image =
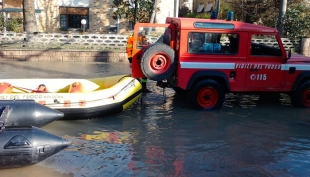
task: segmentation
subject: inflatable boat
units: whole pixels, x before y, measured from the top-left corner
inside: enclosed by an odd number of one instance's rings
[[[57,79],[0,79],[0,100],[18,100],[31,99],[38,103],[64,113],[63,119],[70,119],[93,118],[104,115],[121,112],[127,108],[141,97],[142,91],[142,86],[138,80],[127,75],[120,75],[116,76],[112,76],[103,78],[83,79]]]
[[[9,168],[26,166],[37,163],[55,154],[69,146],[70,144],[68,140],[42,130],[38,128],[30,125],[44,125],[52,120],[63,116],[63,114],[57,111],[41,105],[32,101],[24,100],[26,101],[0,101],[5,103],[5,107],[0,116],[0,168]],[[46,115],[41,118],[39,114],[46,114]],[[37,116],[32,116],[37,113]]]
[[[40,127],[59,119],[63,117],[64,115],[63,113],[45,106],[38,103],[32,100],[0,100],[0,122],[1,124],[1,121],[4,126],[33,126]]]
[[[0,168],[9,168],[26,166],[30,165],[35,164],[55,154],[69,146],[71,144],[68,140],[47,132],[39,128],[30,126],[10,126],[6,127],[4,126],[0,126]]]

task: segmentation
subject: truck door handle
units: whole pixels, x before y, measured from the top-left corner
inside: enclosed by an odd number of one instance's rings
[[[260,69],[255,68],[251,68],[250,71],[258,71]]]
[[[289,74],[294,74],[296,70],[296,67],[290,67],[289,70]]]

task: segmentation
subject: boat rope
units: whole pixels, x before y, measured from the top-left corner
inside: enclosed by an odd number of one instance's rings
[[[120,78],[118,81],[119,83],[123,78],[130,77],[131,77],[131,74],[127,74],[129,75],[126,75]]]
[[[27,90],[25,91],[30,91],[36,93],[53,93],[51,92],[41,91],[27,88],[16,86],[11,85],[11,87],[15,88],[19,90],[23,91]]]
[[[131,85],[135,86],[134,83],[136,82],[133,82],[137,79],[133,78],[129,83],[125,85],[122,89],[115,94],[109,97],[109,98],[113,98],[113,100],[114,100],[116,96],[120,93],[130,85],[133,84]]]

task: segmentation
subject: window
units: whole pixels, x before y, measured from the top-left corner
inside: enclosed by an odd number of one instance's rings
[[[133,30],[134,28],[134,22],[133,21],[129,21],[128,28],[129,30]]]
[[[208,2],[204,11],[205,12],[210,12],[212,10],[213,6],[213,2]]]
[[[251,38],[252,41],[251,46],[251,55],[258,55],[275,56],[282,56],[282,54],[279,44],[275,35],[258,34],[254,34]]]
[[[64,30],[66,30],[70,28],[83,28],[81,21],[83,19],[87,20],[86,21],[85,29],[89,29],[89,8],[84,8],[66,7],[60,7],[60,28]]]
[[[138,32],[137,40],[136,47],[137,48],[139,49],[154,43],[157,42],[163,42],[169,44],[170,44],[171,36],[171,30],[166,30],[166,28],[164,27],[139,27]]]
[[[197,9],[197,13],[202,13],[204,9],[204,4],[201,3],[201,5],[200,3]]]
[[[188,36],[188,52],[191,53],[213,54],[236,54],[238,53],[239,41],[239,35],[230,33],[225,34],[219,33],[212,33],[194,32],[190,32]]]
[[[60,15],[60,27],[63,28],[68,28],[68,16],[66,15]]]
[[[31,148],[32,146],[32,145],[29,140],[25,137],[21,135],[17,135],[12,138],[11,138],[9,142],[8,141],[4,147],[4,149],[14,149],[27,148]]]

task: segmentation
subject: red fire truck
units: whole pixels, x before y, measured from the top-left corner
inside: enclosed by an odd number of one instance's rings
[[[310,107],[310,58],[305,56],[294,54],[284,48],[279,33],[277,29],[268,27],[251,24],[238,21],[231,21],[212,19],[178,18],[166,18],[166,24],[161,24],[139,23],[135,25],[134,34],[135,39],[134,42],[132,66],[132,76],[136,78],[141,78],[146,77],[151,80],[158,81],[158,86],[168,86],[173,88],[176,92],[187,93],[190,104],[196,109],[204,109],[208,110],[220,108],[224,102],[226,93],[259,92],[279,92],[286,93],[291,96],[292,105],[300,107]],[[145,35],[148,40],[144,43],[138,42],[138,36]]]

